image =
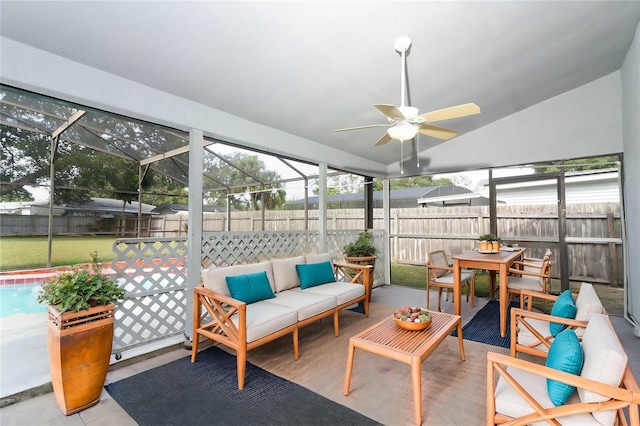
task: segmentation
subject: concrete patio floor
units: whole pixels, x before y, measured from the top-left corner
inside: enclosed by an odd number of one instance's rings
[[[93,407],[71,416],[64,416],[55,404],[53,393],[48,392],[38,396],[25,398],[21,401],[0,409],[0,425],[136,425],[135,421],[103,390],[100,403]],[[0,367],[3,383],[22,382],[25,389],[36,386],[45,376],[50,382],[46,354],[46,327],[37,327],[37,330],[21,336],[15,332],[11,333],[11,343],[5,341],[5,332],[3,323],[2,338],[2,355]],[[161,354],[138,361],[134,359],[121,363],[126,366],[113,366],[107,376],[106,383],[114,382],[189,355],[190,351],[178,346]],[[424,290],[395,286],[382,286],[373,291],[372,302],[389,306],[424,305]],[[629,362],[636,378],[640,378],[640,339],[634,336],[632,327],[624,318],[612,316],[611,320],[629,357]],[[476,303],[473,309],[463,300],[462,306],[463,323],[472,318],[486,303],[488,299],[476,298]],[[443,311],[453,312],[453,303],[443,301]],[[35,351],[46,355],[37,359],[31,356]],[[44,351],[34,345],[41,345],[44,341]],[[432,298],[432,305],[437,299],[437,292]],[[397,410],[402,408],[389,406],[389,410]],[[478,424],[483,424],[483,419],[478,419]],[[10,345],[15,351],[6,350]],[[10,358],[17,357],[18,361]]]

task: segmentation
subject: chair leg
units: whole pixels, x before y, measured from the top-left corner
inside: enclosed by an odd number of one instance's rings
[[[428,284],[427,283],[426,292],[426,309],[429,309],[430,297],[430,288]]]
[[[246,366],[246,357],[247,355],[246,351],[246,347],[244,348],[240,348],[236,351],[237,353],[237,363],[238,385],[238,389],[243,391],[244,386]]]
[[[474,307],[475,289],[475,274],[471,279],[469,283],[470,303],[470,307],[472,308]]]
[[[439,287],[438,292],[438,312],[442,312],[441,305],[442,287]]]

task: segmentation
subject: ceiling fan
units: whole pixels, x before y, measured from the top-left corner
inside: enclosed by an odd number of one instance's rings
[[[401,71],[401,105],[398,107],[386,104],[374,104],[374,107],[387,116],[389,124],[377,124],[346,128],[333,130],[337,132],[355,130],[368,128],[389,126],[385,134],[376,142],[375,146],[385,145],[392,140],[407,141],[412,139],[419,133],[447,141],[458,134],[453,130],[435,126],[428,123],[474,115],[480,113],[480,108],[475,103],[468,103],[420,114],[418,108],[405,105],[406,85],[406,53],[411,46],[411,39],[407,37],[399,37],[394,44],[395,50],[400,53],[402,58]]]

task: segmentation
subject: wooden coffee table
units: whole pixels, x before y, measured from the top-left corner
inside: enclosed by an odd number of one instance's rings
[[[449,334],[453,329],[457,328],[461,360],[465,361],[462,333],[461,316],[429,311],[432,318],[432,324],[428,329],[420,331],[410,331],[400,328],[394,321],[392,315],[385,319],[356,335],[350,338],[346,373],[344,387],[344,395],[348,395],[352,373],[354,356],[356,348],[409,364],[411,368],[412,383],[416,421],[417,426],[422,423],[421,384],[421,364],[438,346]]]

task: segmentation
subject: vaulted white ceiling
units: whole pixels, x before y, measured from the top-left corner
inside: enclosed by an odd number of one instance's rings
[[[482,114],[436,123],[465,135],[529,107],[607,75],[621,68],[640,18],[640,1],[424,1],[405,2],[297,1],[261,2],[179,1],[162,2],[148,1],[0,1],[0,33],[2,37],[42,50],[143,85],[354,156],[384,168],[399,162],[398,141],[373,148],[384,127],[337,133],[333,129],[386,122],[386,118],[371,105],[381,103],[400,105],[400,55],[393,49],[396,38],[405,34],[414,41],[407,59],[409,103],[424,112],[473,101],[482,109]],[[301,159],[313,159],[314,155],[301,145],[288,147],[290,153]],[[422,136],[420,149],[427,151],[442,141]],[[251,143],[260,147],[260,134],[254,134]]]

